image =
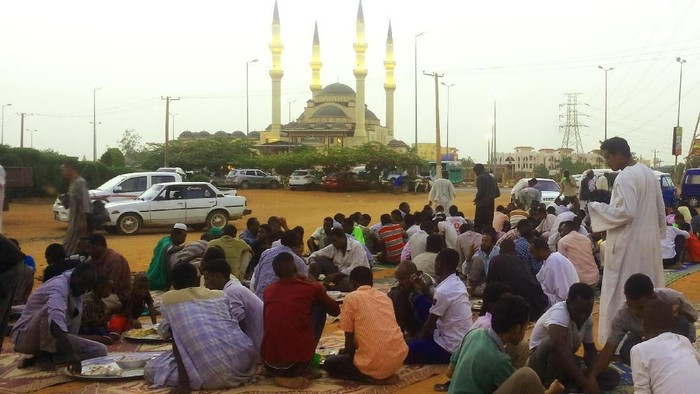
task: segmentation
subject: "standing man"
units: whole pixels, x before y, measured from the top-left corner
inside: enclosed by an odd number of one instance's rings
[[[562,176],[560,183],[560,196],[563,196],[571,201],[573,201],[577,196],[577,190],[575,182],[571,176],[568,170],[564,170]]]
[[[68,227],[63,242],[63,246],[68,256],[74,254],[77,250],[79,240],[88,233],[87,220],[88,214],[91,213],[91,207],[88,185],[85,179],[80,177],[76,162],[68,161],[61,166],[61,175],[63,179],[69,182],[69,187],[67,195],[69,214],[69,218]]]
[[[525,209],[531,209],[533,203],[538,204],[542,201],[542,194],[540,190],[534,187],[538,184],[537,178],[533,178],[528,181],[528,186],[524,188],[520,191],[519,198],[520,202],[524,205]]]
[[[429,194],[429,199],[434,207],[441,206],[448,210],[452,203],[452,202],[456,196],[456,192],[454,186],[450,180],[449,182],[449,175],[448,171],[442,171],[442,178],[435,180],[432,188]]]
[[[601,144],[602,154],[610,168],[615,171],[621,170],[613,185],[610,204],[590,202],[588,206],[593,232],[607,232],[606,245],[612,245],[606,249],[605,268],[601,289],[599,343],[606,343],[611,330],[612,320],[624,301],[624,283],[632,274],[639,273],[647,275],[652,281],[655,287],[663,287],[664,283],[661,253],[660,240],[665,237],[666,229],[664,205],[658,180],[649,168],[633,159],[627,141],[619,137],[612,137]]]
[[[483,164],[475,164],[474,171],[476,175],[476,181],[477,193],[474,201],[476,208],[474,227],[477,232],[482,230],[486,226],[491,226],[493,222],[495,207],[495,199],[501,195],[497,184],[495,178],[485,171]]]

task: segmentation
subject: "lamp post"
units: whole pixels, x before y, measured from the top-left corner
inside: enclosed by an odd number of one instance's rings
[[[489,166],[491,162],[492,157],[491,156],[492,152],[491,143],[492,136],[491,134],[487,134],[486,136],[487,142],[487,149],[488,147],[487,154],[487,166]]]
[[[33,137],[34,133],[37,131],[36,129],[32,130],[28,129],[26,131],[30,133],[30,147],[33,148]]]
[[[257,58],[251,60],[246,62],[246,135],[250,134],[249,133],[249,64],[258,62]]]
[[[415,142],[414,149],[417,154],[418,148],[418,136],[417,115],[418,111],[417,110],[417,38],[425,34],[425,32],[421,32],[414,36],[414,116],[415,138]]]
[[[1,117],[0,126],[0,145],[4,145],[4,111],[5,107],[12,106],[12,105],[13,104],[9,103],[8,104],[4,104],[1,106],[1,113],[2,113]]]
[[[287,100],[288,106],[288,123],[292,122],[291,121],[291,105],[297,101],[298,100],[290,100],[292,101]]]
[[[96,140],[97,136],[97,132],[96,111],[96,91],[97,91],[103,88],[102,87],[98,87],[98,88],[93,89],[93,123],[92,121],[93,127],[93,161],[97,161],[97,145]]]
[[[607,140],[608,112],[608,72],[614,70],[614,67],[610,67],[606,68],[599,64],[598,68],[604,71],[605,75],[605,84],[604,115],[604,140]]]
[[[681,153],[682,147],[682,130],[680,126],[681,96],[682,98],[682,85],[683,65],[687,61],[677,56],[676,60],[679,64],[680,67],[678,100],[677,119],[677,124],[674,129],[673,138],[673,151],[675,157],[674,172],[674,176],[677,171],[678,157]],[[695,142],[693,141],[691,144]]]
[[[449,125],[450,103],[450,88],[456,85],[454,84],[456,83],[447,84],[444,82],[441,84],[447,87],[447,105],[446,126],[446,155],[450,156],[449,155],[450,153],[449,140]]]
[[[172,136],[171,140],[175,140],[176,129],[175,128],[175,117],[181,113],[176,113],[174,114],[170,114],[171,119],[172,123]]]

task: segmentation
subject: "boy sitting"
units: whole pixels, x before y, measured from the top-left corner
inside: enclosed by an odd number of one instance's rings
[[[392,303],[388,296],[382,292],[372,288],[373,282],[372,270],[367,267],[355,267],[350,274],[351,285],[355,290],[346,296],[340,320],[340,327],[345,333],[345,346],[340,355],[330,356],[325,360],[324,367],[331,377],[360,381],[372,384],[395,384],[398,380],[396,373],[401,367],[408,352],[401,330],[396,321]]]
[[[126,328],[141,328],[141,324],[138,319],[142,314],[145,308],[148,307],[148,309],[152,324],[156,324],[156,320],[157,312],[154,306],[153,299],[150,294],[148,277],[143,273],[138,273],[133,280],[132,291],[122,311],[127,320]]]
[[[83,303],[83,311],[80,330],[79,332],[83,337],[88,336],[88,338],[110,346],[115,341],[119,339],[119,335],[115,333],[110,334],[107,328],[107,324],[112,317],[112,313],[108,311],[107,307],[103,299],[107,297],[111,294],[112,282],[109,278],[103,275],[97,275],[92,291],[86,294]]]

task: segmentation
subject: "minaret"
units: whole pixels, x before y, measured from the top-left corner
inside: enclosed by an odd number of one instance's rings
[[[394,77],[394,71],[396,63],[394,59],[393,41],[391,23],[389,22],[386,45],[386,58],[384,62],[384,66],[386,71],[386,80],[384,86],[386,94],[386,125],[388,132],[389,139],[394,139],[394,92],[396,88]]]
[[[312,81],[310,87],[312,94],[312,99],[315,100],[317,95],[321,92],[322,88],[320,77],[320,72],[322,65],[320,57],[320,44],[319,39],[317,21],[315,25],[312,48],[312,59],[310,63],[311,68],[312,72]]]
[[[354,137],[367,138],[367,134],[365,124],[365,80],[367,73],[365,66],[365,55],[367,48],[367,44],[365,41],[365,30],[363,13],[361,0],[360,0],[358,9],[356,27],[356,42],[352,45],[356,54],[356,65],[353,71],[356,78],[356,109],[355,124],[356,122]]]
[[[269,72],[272,82],[272,108],[270,133],[268,142],[278,141],[280,139],[281,125],[281,80],[284,74],[281,65],[281,54],[283,50],[283,46],[280,35],[280,24],[277,1],[275,2],[272,26],[272,38],[269,46],[272,56],[272,64]]]

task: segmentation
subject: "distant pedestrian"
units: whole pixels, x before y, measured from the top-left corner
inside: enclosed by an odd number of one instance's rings
[[[483,164],[475,164],[474,171],[476,175],[476,181],[477,193],[474,201],[476,208],[474,227],[477,232],[481,231],[486,226],[491,226],[493,222],[495,207],[495,199],[500,197],[500,192],[497,184],[495,178],[485,171]]]
[[[432,203],[433,207],[442,206],[448,210],[456,196],[456,192],[454,186],[450,180],[449,182],[449,175],[448,171],[442,171],[442,177],[434,181],[434,183],[429,195],[429,199]]]
[[[61,167],[61,175],[65,180],[69,182],[69,189],[65,201],[67,201],[65,208],[69,209],[69,218],[68,227],[63,242],[63,246],[67,255],[71,255],[75,253],[80,239],[88,233],[87,219],[92,207],[90,200],[88,185],[86,180],[80,176],[75,162],[67,161]]]
[[[564,170],[562,176],[560,183],[560,196],[568,197],[570,201],[577,197],[577,188],[575,183],[568,170]]]

